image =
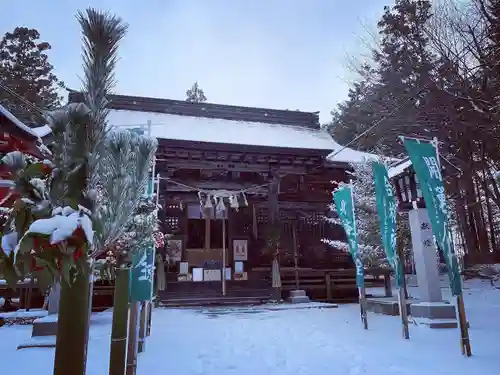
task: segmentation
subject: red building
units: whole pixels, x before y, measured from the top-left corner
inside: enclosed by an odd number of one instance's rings
[[[0,158],[9,152],[17,150],[36,157],[42,159],[50,157],[50,152],[39,137],[35,129],[30,128],[21,122],[4,107],[0,105]],[[4,166],[0,164],[0,207],[7,207],[15,198],[12,190],[13,184],[11,180],[13,177],[10,171]]]

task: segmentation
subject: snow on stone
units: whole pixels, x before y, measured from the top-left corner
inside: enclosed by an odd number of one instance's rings
[[[373,155],[342,147],[333,139],[327,131],[296,126],[256,122],[249,122],[168,114],[125,110],[110,110],[108,117],[108,122],[111,126],[135,128],[145,128],[149,119],[152,125],[152,136],[161,139],[166,139],[205,142],[228,144],[306,149],[325,150],[332,151],[331,161],[344,162],[357,162],[367,158],[373,158]],[[339,150],[338,154],[332,155]]]

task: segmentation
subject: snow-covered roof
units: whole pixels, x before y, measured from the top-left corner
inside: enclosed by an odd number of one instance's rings
[[[327,157],[327,159],[334,162],[339,161],[353,163],[362,163],[368,160],[376,160],[377,156],[373,154],[351,149],[347,147],[342,146],[334,141],[337,146],[333,150]]]
[[[52,132],[51,128],[47,125],[43,125],[35,128],[30,129],[38,135],[38,137],[42,138],[46,136]]]
[[[21,130],[35,138],[39,138],[39,137],[31,128],[27,126],[19,120],[13,115],[4,107],[0,104],[0,113],[2,114]]]
[[[388,169],[388,177],[391,178],[395,177],[401,174],[409,168],[410,168],[412,164],[410,158],[399,163]]]
[[[304,149],[326,150],[335,152],[343,148],[330,135],[327,131],[291,125],[275,124],[260,122],[240,121],[151,112],[111,109],[108,116],[108,123],[112,126],[133,128],[147,125],[147,121],[151,122],[151,135],[156,138],[163,139],[205,142],[227,144]],[[368,156],[374,157],[373,155],[349,149],[345,149],[333,157],[330,161],[345,162],[357,162]]]
[[[15,185],[14,181],[10,180],[0,179],[0,188],[11,188],[15,186]]]

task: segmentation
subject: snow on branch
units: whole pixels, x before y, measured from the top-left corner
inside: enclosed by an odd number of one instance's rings
[[[364,264],[367,267],[386,266],[386,262],[385,253],[382,246],[376,202],[375,191],[371,161],[366,159],[359,163],[350,163],[353,172],[349,171],[349,178],[352,178],[352,184],[354,199],[359,251]],[[348,246],[346,242],[336,239],[324,239],[323,241],[332,247],[342,251],[348,251]],[[324,218],[332,224],[341,225],[340,220],[334,217]],[[343,182],[333,182],[338,188],[348,183]],[[332,211],[336,212],[335,204],[330,205]]]
[[[62,214],[58,214],[50,218],[37,220],[32,223],[26,232],[26,234],[35,234],[50,235],[50,244],[56,244],[66,240],[74,234],[77,229],[82,229],[87,242],[91,245],[93,244],[94,233],[91,220],[87,214],[82,210],[78,211],[71,209],[72,212],[66,215]]]
[[[102,148],[100,162],[98,169],[100,178],[97,198],[99,202],[96,218],[98,222],[97,243],[96,250],[100,252],[104,251],[115,243],[125,232],[127,228],[127,223],[133,216],[144,194],[150,178],[149,172],[157,145],[156,139],[149,137],[135,134],[127,130],[116,130],[108,133]]]

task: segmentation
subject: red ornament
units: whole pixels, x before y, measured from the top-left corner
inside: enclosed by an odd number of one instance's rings
[[[47,174],[52,172],[52,169],[50,165],[46,163],[43,163],[42,168],[41,167],[42,171],[42,172]]]
[[[31,271],[35,270],[36,266],[36,259],[33,257],[31,260],[30,271]]]
[[[73,256],[74,260],[77,261],[83,254],[83,252],[81,248],[78,248],[74,251]]]
[[[31,259],[30,272],[39,271],[41,271],[45,269],[45,267],[43,266],[37,266],[36,260],[34,257]]]

